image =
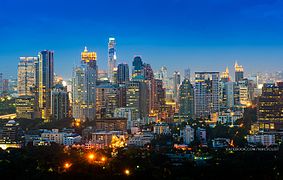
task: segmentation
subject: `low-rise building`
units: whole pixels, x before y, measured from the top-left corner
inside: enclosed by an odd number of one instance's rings
[[[96,125],[96,130],[99,131],[119,131],[126,132],[127,130],[127,119],[125,118],[108,118],[106,119],[98,119],[95,121]]]
[[[58,129],[52,129],[51,131],[49,130],[43,130],[45,131],[41,134],[41,138],[50,140],[51,142],[55,142],[55,143],[67,146],[74,145],[72,144],[79,143],[81,140],[81,136],[77,134],[71,133],[61,132],[60,133]]]
[[[166,123],[158,123],[154,125],[153,130],[154,128],[154,133],[159,135],[163,134],[164,135],[169,135],[171,132],[168,124]]]
[[[276,144],[275,141],[275,135],[273,134],[258,134],[256,135],[247,135],[247,142],[251,144],[258,144],[266,146],[268,146]]]
[[[224,148],[228,147],[230,143],[230,139],[224,138],[216,138],[212,140],[212,144],[213,148]]]
[[[151,143],[151,142],[154,138],[154,134],[153,134],[149,132],[141,132],[134,135],[135,136],[130,137],[127,144],[129,145],[127,146],[137,146],[142,147],[146,145],[147,144]]]
[[[193,128],[188,125],[186,125],[186,127],[182,130],[180,130],[180,137],[183,138],[183,143],[188,145],[189,144],[194,141],[194,132],[195,132]]]
[[[92,133],[91,144],[95,146],[93,147],[100,148],[109,147],[111,144],[114,136],[117,137],[125,135],[122,133],[124,132],[118,131],[100,131]]]

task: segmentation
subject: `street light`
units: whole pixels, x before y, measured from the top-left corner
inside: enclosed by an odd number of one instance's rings
[[[71,166],[71,164],[67,162],[64,164],[64,168],[67,169],[69,169]]]
[[[125,175],[129,176],[130,174],[130,170],[129,169],[125,169],[124,174],[125,172]]]
[[[95,157],[93,153],[90,153],[88,156],[89,161],[90,160],[93,160]]]
[[[106,160],[105,156],[104,158],[103,156],[101,159],[102,162],[105,162]]]

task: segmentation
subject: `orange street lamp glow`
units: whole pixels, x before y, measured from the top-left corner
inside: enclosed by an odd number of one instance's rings
[[[69,169],[71,166],[71,164],[69,163],[65,163],[64,166],[65,169]]]
[[[123,172],[128,176],[130,175],[130,173],[129,169],[127,169]]]
[[[93,160],[95,156],[94,155],[93,153],[92,153],[88,155],[88,159],[91,160]]]
[[[105,162],[106,160],[105,156],[104,158],[103,156],[101,159],[102,162]]]

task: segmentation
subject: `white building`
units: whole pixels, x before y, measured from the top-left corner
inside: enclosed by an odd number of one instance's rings
[[[263,134],[259,135],[248,135],[247,138],[248,143],[253,144],[260,144],[266,146],[268,146],[276,144],[275,141],[275,135],[267,134]]]
[[[150,143],[154,138],[154,135],[152,133],[148,132],[140,132],[142,133],[135,134],[133,137],[129,138],[128,143],[126,143],[130,146],[137,146],[141,147],[145,146],[145,145]]]
[[[194,141],[194,129],[188,125],[186,125],[186,127],[182,130],[180,132],[180,137],[184,139],[183,140],[184,144],[189,144]]]
[[[217,122],[223,124],[228,124],[233,125],[235,121],[243,117],[243,112],[241,111],[234,111],[226,110],[228,111],[223,111],[218,114],[217,117]]]
[[[81,136],[76,134],[71,133],[59,132],[59,130],[57,129],[52,129],[51,131],[47,130],[43,130],[45,131],[41,134],[41,138],[51,140],[49,141],[54,142],[58,144],[63,145],[69,146],[75,144],[75,143],[79,143],[81,140]]]
[[[155,124],[153,128],[154,128],[154,134],[156,134],[161,135],[159,134],[167,135],[171,133],[169,126],[167,123],[159,123]]]

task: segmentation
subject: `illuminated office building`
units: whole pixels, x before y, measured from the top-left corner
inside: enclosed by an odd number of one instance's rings
[[[18,64],[18,85],[17,83],[18,95],[21,96],[29,96],[33,95],[32,88],[34,87],[35,81],[35,63],[38,59],[38,57],[20,57],[20,61]]]
[[[185,120],[189,120],[194,117],[194,89],[189,79],[184,79],[181,85],[180,84],[179,93],[179,101],[180,105],[179,112],[180,117],[184,118]]]
[[[228,66],[225,71],[221,73],[221,79],[219,84],[220,90],[219,94],[220,98],[220,109],[226,111],[224,110],[230,109],[234,107],[234,82],[232,82],[229,73],[229,71]]]
[[[223,73],[222,71],[221,78],[221,82],[228,82],[232,79],[230,79],[229,70],[227,66],[226,69]]]
[[[270,130],[277,129],[282,129],[283,127],[283,82],[279,82],[276,84],[264,84],[262,90],[262,95],[259,97],[257,109],[257,116],[260,129]]]
[[[234,66],[235,70],[235,82],[238,82],[243,80],[244,76],[244,69],[242,65],[238,65],[238,64],[236,61]]]
[[[35,102],[37,103],[36,108],[42,118],[47,121],[50,120],[51,110],[51,93],[54,81],[54,51],[45,50],[40,52],[39,53],[38,58],[35,62],[35,89],[36,95]]]
[[[96,117],[96,89],[97,71],[96,58],[97,60],[96,52],[89,52],[85,46],[84,50],[81,54],[81,66],[74,69],[73,76],[72,101],[73,99],[72,109],[74,119],[75,118],[83,120],[94,120]]]
[[[133,114],[138,114],[138,117],[136,117],[142,119],[148,116],[148,93],[147,86],[145,82],[137,81],[131,81],[127,84],[126,101],[126,107],[131,108],[133,108]]]
[[[195,114],[197,118],[207,118],[211,115],[215,113],[218,113],[220,108],[219,99],[219,72],[196,72],[195,75]]]
[[[96,116],[98,119],[103,118],[110,118],[114,117],[114,112],[115,110],[118,106],[118,87],[114,85],[108,84],[104,83],[106,84],[101,84],[97,86],[96,91]]]
[[[51,93],[51,110],[52,118],[55,120],[61,120],[69,117],[70,113],[70,106],[69,95],[65,88],[61,84],[57,84]]]
[[[35,108],[35,101],[34,96],[19,96],[16,100],[15,102],[16,106],[16,114],[17,118],[30,119],[34,119],[35,117],[35,112],[34,114]]]
[[[117,58],[116,53],[116,43],[115,38],[111,37],[109,38],[108,47],[108,77],[111,83],[112,82],[114,81],[114,68],[116,68],[116,62]]]

